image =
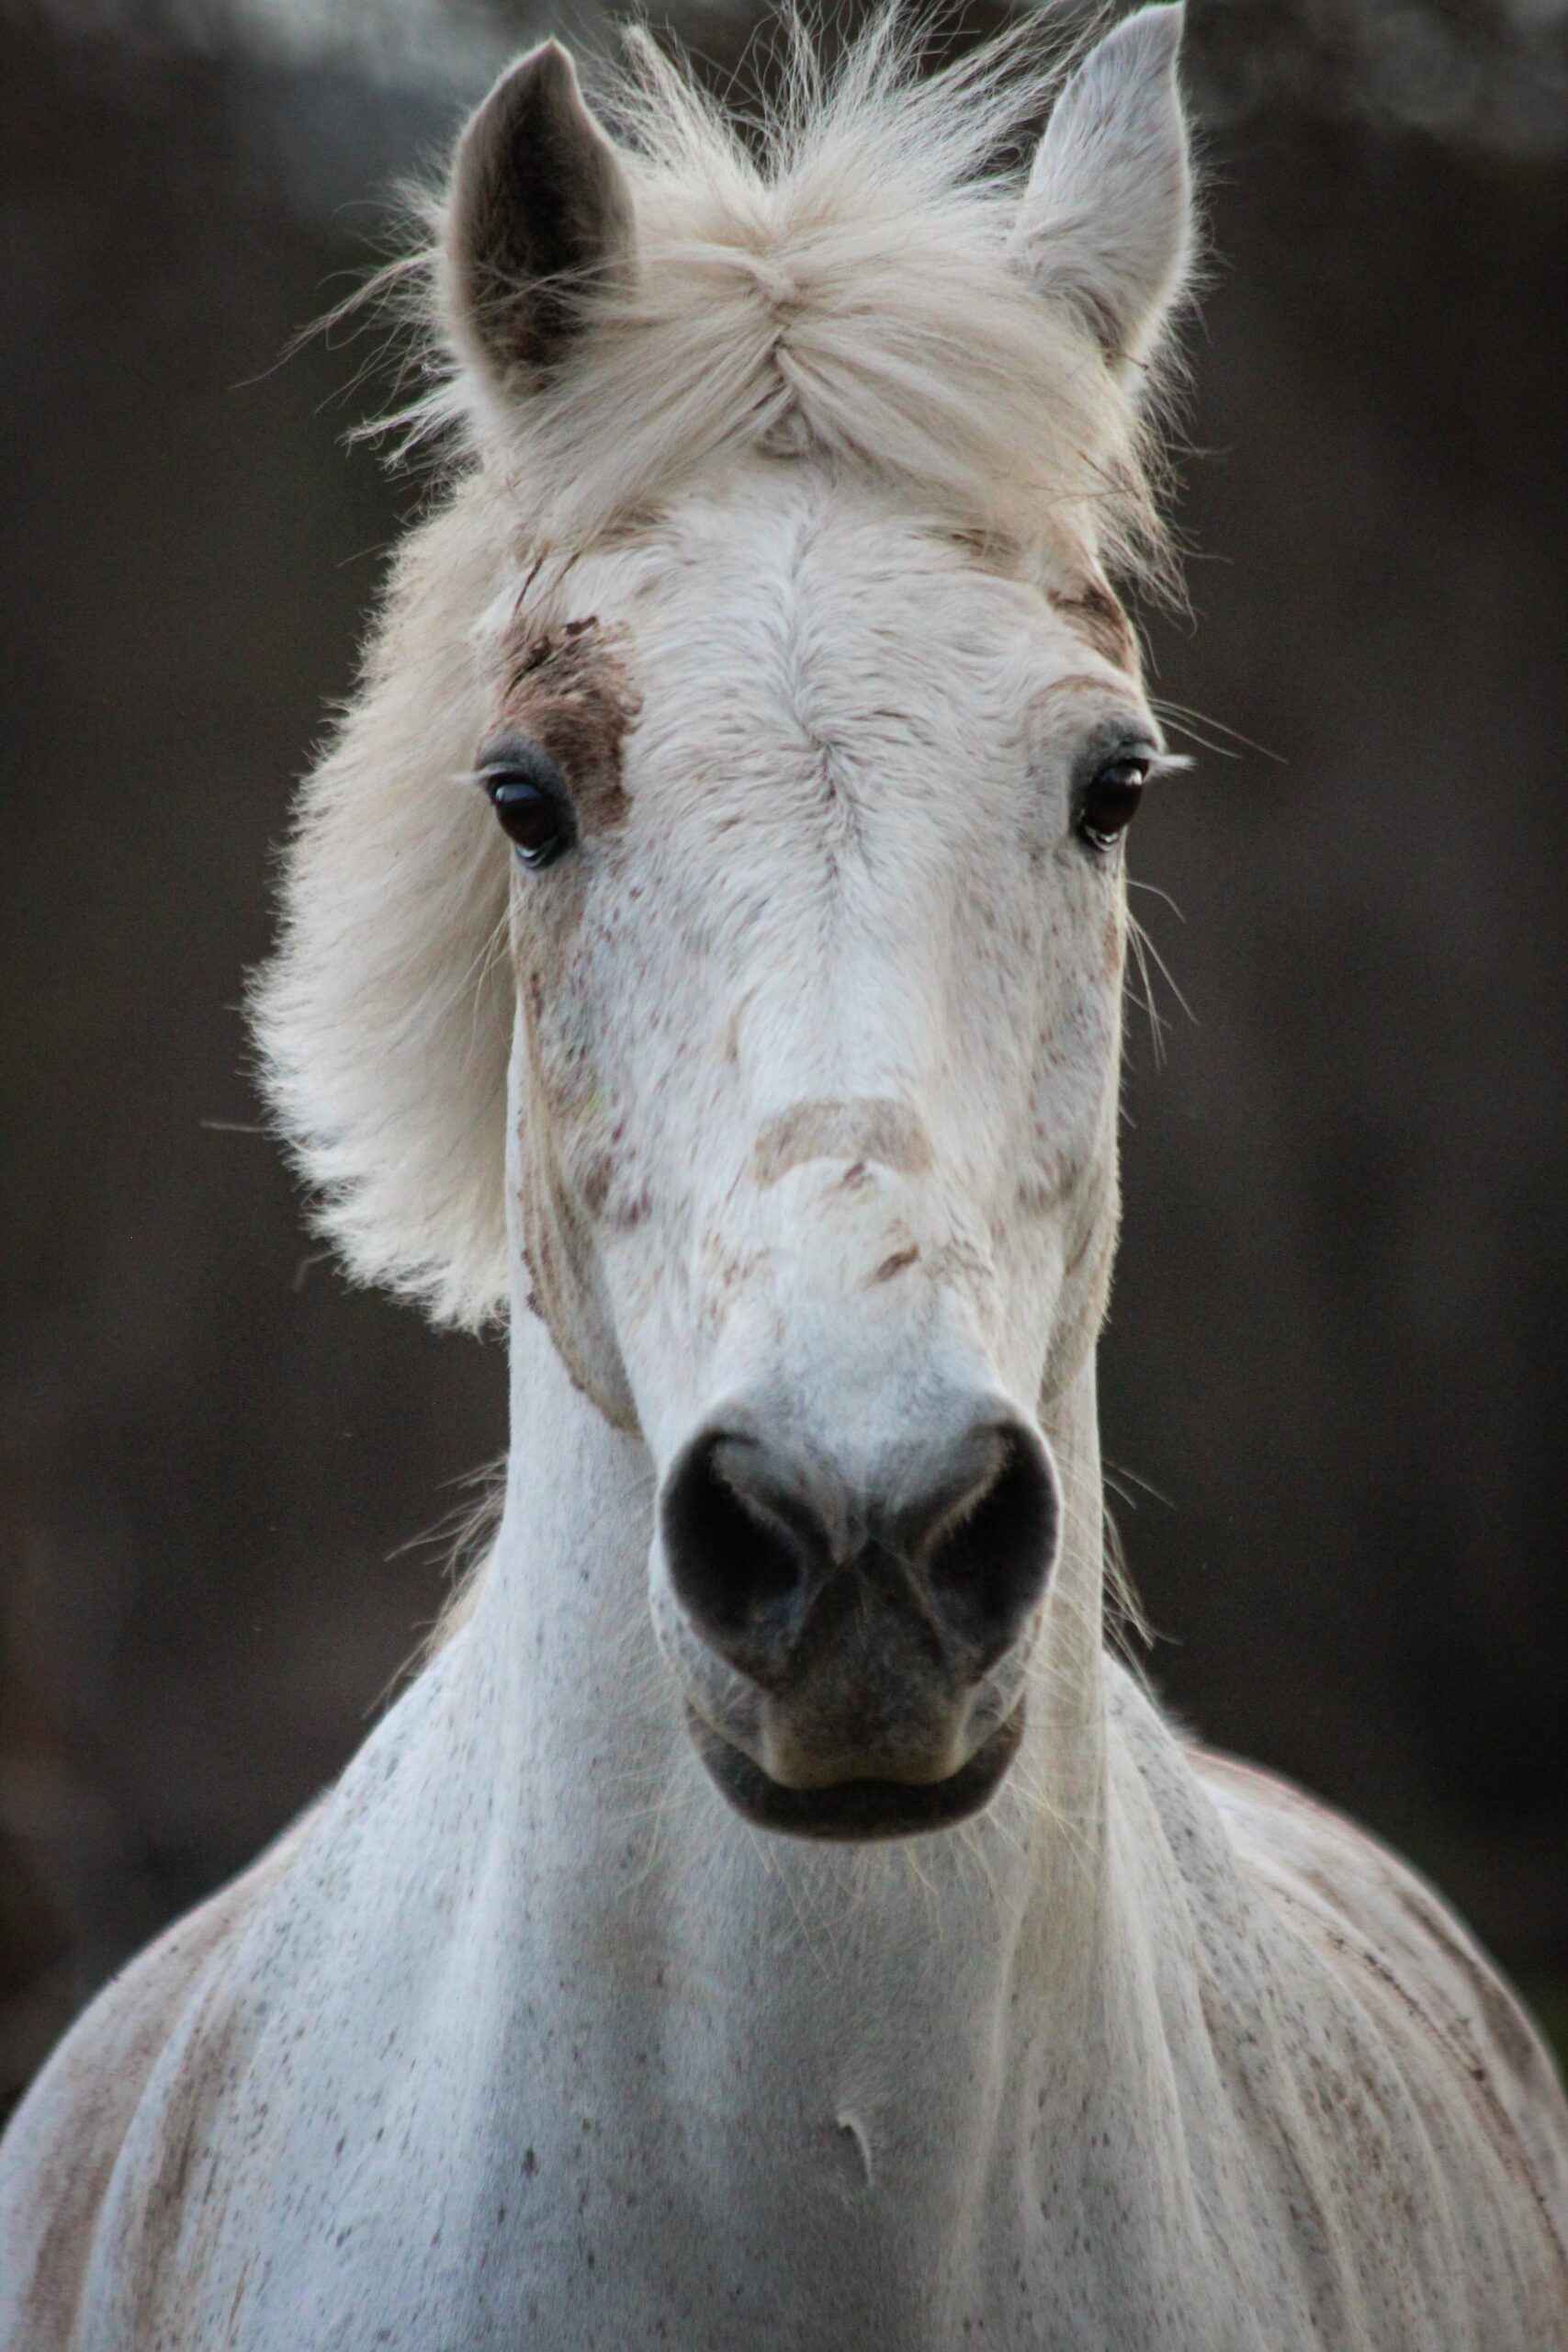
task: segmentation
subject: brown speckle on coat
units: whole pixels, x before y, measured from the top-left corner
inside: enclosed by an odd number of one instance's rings
[[[920,1252],[918,1247],[912,1244],[890,1252],[876,1268],[871,1281],[875,1284],[880,1284],[896,1278],[897,1274],[914,1266],[919,1260]]]
[[[1106,661],[1133,676],[1138,675],[1139,662],[1136,639],[1127,616],[1114,594],[1102,581],[1091,577],[1076,582],[1070,590],[1051,594],[1052,606],[1069,627]]]

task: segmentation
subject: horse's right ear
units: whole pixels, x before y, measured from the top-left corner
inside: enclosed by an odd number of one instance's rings
[[[570,55],[550,40],[508,69],[473,115],[457,141],[446,209],[442,271],[447,325],[462,356],[517,390],[536,386],[590,322],[596,295],[626,288],[634,267],[634,214],[628,178],[615,149],[588,110]]]

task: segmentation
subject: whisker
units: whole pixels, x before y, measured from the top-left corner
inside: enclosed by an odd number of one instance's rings
[[[1169,909],[1178,921],[1185,924],[1187,920],[1182,910],[1171,896],[1160,887],[1128,875],[1127,887],[1131,889],[1135,889],[1158,899]]]
[[[1150,958],[1175,998],[1178,1004],[1190,1022],[1197,1025],[1196,1016],[1173,976],[1156,943],[1141,923],[1129,911],[1128,922],[1133,934],[1140,944],[1141,951]]]
[[[1187,733],[1192,740],[1201,741],[1191,725],[1180,726],[1179,721],[1194,722],[1202,727],[1209,728],[1276,764],[1287,767],[1290,763],[1287,757],[1209,715],[1163,697],[1151,697],[1151,707],[1163,717],[1169,717],[1179,731]],[[1236,757],[1220,745],[1204,744],[1204,748],[1219,752],[1223,756]]]
[[[1123,1464],[1118,1463],[1112,1465],[1117,1478],[1127,1481],[1167,1509],[1175,1510],[1177,1506],[1173,1499],[1147,1479]],[[1108,1468],[1105,1474],[1110,1484],[1110,1474]]]

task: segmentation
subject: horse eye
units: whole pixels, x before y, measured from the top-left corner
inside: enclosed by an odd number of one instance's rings
[[[547,755],[531,747],[519,747],[491,758],[482,768],[480,779],[501,826],[524,863],[536,870],[549,865],[573,844],[575,831],[569,791],[558,767]]]
[[[1080,837],[1093,848],[1103,852],[1112,849],[1136,811],[1151,763],[1148,756],[1138,753],[1122,753],[1101,765],[1087,784],[1076,825]]]

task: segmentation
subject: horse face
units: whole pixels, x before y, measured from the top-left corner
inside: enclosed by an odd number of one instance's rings
[[[495,656],[502,684],[479,775],[518,854],[511,918],[518,983],[513,1192],[533,1297],[581,1385],[616,1419],[641,1426],[661,1475],[651,1574],[654,1617],[700,1749],[726,1792],[756,1820],[807,1834],[862,1836],[942,1826],[986,1800],[1017,1746],[1027,1660],[1060,1535],[1056,1477],[1035,1415],[1081,1368],[1101,1314],[1115,1221],[1114,1129],[1124,911],[1120,837],[1158,741],[1148,710],[1102,626],[1097,648],[1070,610],[826,473],[759,462],[627,546],[573,565],[557,598],[507,621]]]

